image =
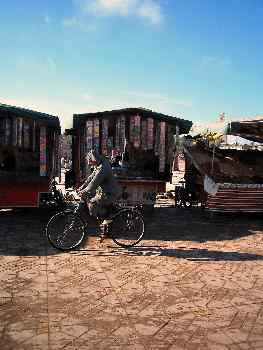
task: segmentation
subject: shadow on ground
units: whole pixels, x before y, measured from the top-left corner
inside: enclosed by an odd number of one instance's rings
[[[207,212],[205,212],[198,208],[187,209],[169,208],[156,208],[153,217],[146,217],[146,232],[145,239],[155,240],[174,241],[182,240],[200,242],[213,241],[234,240],[261,232],[263,233],[263,224],[262,215],[254,214],[236,214],[216,213],[212,216]]]
[[[145,217],[146,225],[146,231],[143,243],[145,247],[136,247],[128,251],[128,254],[139,255],[156,255],[173,256],[179,258],[199,260],[261,260],[262,256],[235,252],[209,251],[205,249],[187,249],[179,247],[178,249],[167,249],[156,246],[156,242],[151,243],[147,248],[147,241],[181,241],[186,241],[199,242],[233,240],[263,232],[263,221],[261,217],[257,215],[233,215],[219,214],[211,218],[207,214],[196,208],[189,210],[174,208],[156,208],[153,214]],[[0,255],[33,256],[43,256],[48,255],[57,254],[60,252],[52,248],[47,241],[44,231],[45,226],[48,220],[55,212],[51,210],[29,210],[5,211],[0,211],[0,238],[1,242]],[[94,228],[88,232],[95,237],[97,231]],[[115,250],[125,254],[126,250]],[[84,254],[85,250],[80,252]]]
[[[173,257],[179,259],[184,259],[192,261],[202,262],[211,261],[253,261],[258,260],[263,261],[263,256],[258,254],[244,253],[232,251],[219,251],[206,249],[196,248],[183,247],[174,248],[170,248],[155,246],[146,246],[148,245],[134,247],[127,249],[116,248],[112,245],[107,247],[111,249],[106,250],[102,249],[82,249],[78,251],[72,252],[72,254],[92,256],[120,256],[118,255],[126,256],[162,256]]]

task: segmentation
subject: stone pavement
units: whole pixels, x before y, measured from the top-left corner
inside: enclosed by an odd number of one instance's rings
[[[263,349],[263,222],[261,217],[216,216],[211,219],[197,209],[187,210],[171,208],[157,208],[153,216],[147,219],[147,236],[139,246],[129,250],[119,248],[110,240],[100,245],[97,241],[96,235],[90,236],[79,250],[68,253],[61,253],[50,247],[43,234],[44,224],[51,214],[38,211],[26,212],[0,212],[0,338],[0,350],[64,350],[104,349],[151,350],[155,349],[226,350]]]

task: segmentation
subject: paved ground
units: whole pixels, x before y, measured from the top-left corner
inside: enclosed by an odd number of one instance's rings
[[[211,220],[197,209],[190,211],[171,208],[157,208],[153,217],[147,219],[147,236],[141,245],[131,250],[123,250],[110,241],[99,244],[95,236],[89,238],[80,250],[69,253],[60,253],[49,246],[42,232],[43,227],[50,213],[37,212],[0,212],[0,335],[0,350],[112,349],[143,350],[147,349],[232,350],[263,349],[263,220],[259,217],[216,216]]]

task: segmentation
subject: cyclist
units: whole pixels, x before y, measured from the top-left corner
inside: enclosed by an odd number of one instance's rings
[[[87,160],[90,167],[94,167],[94,170],[84,183],[77,190],[77,192],[80,196],[82,200],[87,204],[89,211],[89,215],[96,217],[100,216],[100,217],[104,216],[106,212],[108,207],[117,200],[121,193],[121,190],[119,185],[113,174],[109,161],[99,153],[96,149],[92,149],[87,156]],[[103,221],[102,226],[107,224],[106,220]]]

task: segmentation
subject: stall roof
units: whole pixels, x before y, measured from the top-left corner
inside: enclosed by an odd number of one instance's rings
[[[201,143],[189,146],[185,146],[185,152],[202,175],[208,175],[212,177],[215,182],[222,183],[263,183],[263,152],[255,150],[240,151],[232,149],[215,149],[214,160],[214,164],[213,161],[213,151],[204,147]],[[212,162],[213,163],[213,171],[212,168]]]
[[[238,136],[246,139],[251,141],[263,143],[263,117],[260,117],[262,118],[256,120],[238,121],[232,121],[232,122],[228,124],[226,133],[232,135]]]
[[[88,118],[97,118],[99,119],[119,115],[131,115],[138,114],[143,117],[148,118],[152,118],[160,121],[164,121],[169,123],[173,125],[178,125],[181,134],[187,134],[191,128],[192,124],[192,121],[186,120],[179,118],[155,112],[151,110],[142,108],[126,108],[122,109],[107,111],[91,113],[77,114],[73,114],[73,128],[77,127],[81,124],[83,119],[85,120]]]
[[[23,108],[0,103],[0,116],[1,118],[1,114],[6,114],[9,116],[28,117],[35,120],[39,120],[44,122],[48,125],[54,127],[60,128],[60,124],[59,119],[57,116],[53,116],[45,113],[35,111],[28,109]]]

